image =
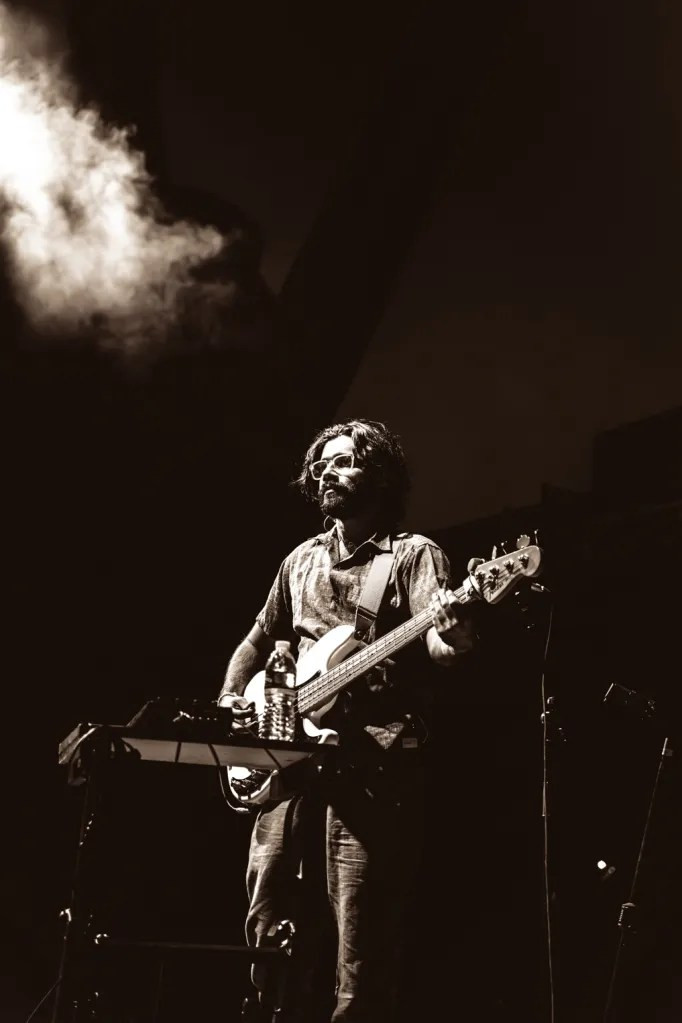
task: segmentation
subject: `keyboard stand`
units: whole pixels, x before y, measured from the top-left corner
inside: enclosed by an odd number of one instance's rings
[[[130,759],[211,766],[238,766],[272,768],[274,756],[279,764],[287,766],[316,754],[324,756],[325,747],[308,742],[265,741],[249,736],[198,735],[190,730],[172,729],[165,736],[138,735],[130,726],[81,723],[59,744],[58,762],[69,769],[68,784],[85,786],[69,907],[61,914],[65,927],[51,1023],[93,1023],[107,1017],[96,982],[98,957],[103,950],[126,947],[159,953],[174,950],[227,953],[241,956],[250,960],[279,959],[285,967],[292,953],[294,929],[290,922],[281,922],[267,945],[255,948],[242,945],[143,940],[133,937],[98,933],[93,911],[95,890],[98,881],[97,836],[105,782],[114,777],[117,764]],[[283,979],[280,1001],[284,999]],[[281,1013],[272,1018],[282,1020]]]

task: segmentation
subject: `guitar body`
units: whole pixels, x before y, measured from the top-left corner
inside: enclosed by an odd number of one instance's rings
[[[323,675],[364,645],[361,640],[356,639],[354,627],[349,624],[336,627],[315,643],[313,647],[297,662],[296,688]],[[270,771],[230,765],[227,769],[228,784],[233,797],[244,806],[257,807],[282,798],[278,769]],[[302,728],[308,737],[317,739],[319,744],[334,744],[339,741],[336,731],[319,727],[321,720],[336,702],[336,697],[302,717]],[[252,678],[245,689],[244,696],[253,703],[259,718],[264,708],[265,671],[261,671]]]

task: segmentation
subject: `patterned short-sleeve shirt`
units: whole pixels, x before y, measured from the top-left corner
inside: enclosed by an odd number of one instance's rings
[[[256,619],[260,626],[271,639],[290,639],[300,658],[334,626],[355,624],[355,613],[376,552],[395,550],[394,561],[377,620],[368,639],[377,638],[426,609],[438,587],[450,586],[450,571],[447,556],[437,544],[425,536],[409,533],[373,537],[356,548],[350,556],[342,557],[337,532],[335,526],[329,531],[308,539],[293,550],[283,561],[265,604]],[[430,661],[423,642],[417,641],[396,656],[395,667],[367,680],[359,679],[350,686],[352,714],[357,723],[383,725],[403,718],[406,712],[422,709],[420,686],[430,671]]]

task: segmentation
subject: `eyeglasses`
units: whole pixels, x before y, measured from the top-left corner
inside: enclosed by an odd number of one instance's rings
[[[352,453],[340,453],[330,458],[318,460],[312,463],[310,467],[311,476],[315,480],[319,480],[330,465],[334,471],[343,472],[352,469],[354,465],[354,454]]]

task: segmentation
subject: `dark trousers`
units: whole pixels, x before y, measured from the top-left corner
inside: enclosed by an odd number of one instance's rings
[[[388,1023],[394,1019],[404,920],[421,851],[422,825],[421,771],[416,751],[391,752],[372,772],[346,765],[327,772],[303,793],[260,812],[252,832],[247,877],[249,904],[245,935],[250,946],[263,943],[271,926],[284,919],[293,920],[297,929],[285,1000],[290,1004],[291,1018],[306,1023],[331,1020],[335,1023]],[[277,1004],[282,997],[281,974],[261,961],[253,966],[252,979],[264,1003]],[[332,955],[332,970],[324,993],[326,953]],[[337,962],[334,982],[333,956]]]

